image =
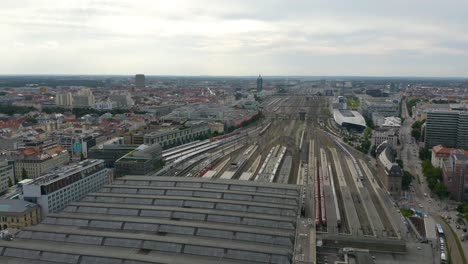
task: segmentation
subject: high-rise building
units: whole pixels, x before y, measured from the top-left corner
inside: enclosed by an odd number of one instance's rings
[[[143,74],[136,74],[135,77],[135,87],[138,88],[144,88],[145,86],[145,75]]]
[[[59,106],[64,106],[68,107],[73,105],[73,98],[71,93],[69,92],[65,92],[67,93],[60,93],[56,94],[55,101],[56,105]]]
[[[257,92],[261,92],[263,89],[263,80],[260,74],[259,77],[257,79]]]
[[[433,146],[440,145],[451,148],[468,149],[468,111],[437,110],[433,110],[428,112],[427,111],[427,116],[425,134],[425,146],[428,148],[432,148]]]
[[[450,157],[443,164],[442,171],[443,169],[443,177],[444,183],[451,198],[458,201],[468,201],[468,156],[460,153],[452,153]]]
[[[22,194],[20,198],[26,201],[38,204],[41,208],[41,213],[42,217],[46,217],[50,213],[58,212],[67,206],[71,202],[77,201],[83,198],[88,193],[98,191],[103,186],[111,182],[112,176],[111,170],[106,168],[103,160],[89,159],[73,164],[55,170],[38,178],[33,181],[22,186]]]
[[[94,107],[95,105],[95,98],[92,92],[89,88],[82,88],[78,93],[73,96],[73,107]]]

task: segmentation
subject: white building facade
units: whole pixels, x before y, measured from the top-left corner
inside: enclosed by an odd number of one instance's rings
[[[41,214],[44,219],[49,213],[55,213],[60,211],[64,208],[71,202],[81,200],[87,194],[91,192],[96,192],[106,184],[110,183],[112,178],[112,174],[110,169],[105,168],[104,160],[90,159],[65,167],[36,179],[30,183],[23,186],[22,195],[19,197],[24,200],[41,205]]]

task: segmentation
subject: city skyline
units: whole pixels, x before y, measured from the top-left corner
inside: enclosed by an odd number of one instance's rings
[[[32,1],[2,1],[3,16],[0,20],[0,26],[4,39],[0,47],[0,55],[4,61],[0,67],[0,74],[130,74],[140,72],[150,75],[182,75],[243,76],[261,72],[263,76],[293,75],[314,76],[394,76],[444,77],[467,77],[468,55],[468,19],[463,13],[468,7],[468,3],[461,1],[430,2],[424,1],[398,1],[386,2],[362,1],[340,4],[321,1],[249,1],[138,1],[77,1],[69,2],[48,0]]]

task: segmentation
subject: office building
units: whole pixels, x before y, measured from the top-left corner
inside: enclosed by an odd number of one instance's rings
[[[96,138],[91,132],[93,131],[86,131],[80,130],[80,134],[78,131],[72,132],[66,132],[56,135],[56,139],[58,143],[62,146],[68,151],[70,155],[72,160],[80,160],[83,158],[87,158],[88,152],[89,149],[96,145]]]
[[[448,159],[443,163],[442,172],[443,170],[443,180],[451,199],[458,201],[468,201],[468,155],[461,154],[457,153],[452,153]]]
[[[21,200],[15,199],[0,199],[0,230],[11,229],[22,229],[27,226],[34,225],[39,223],[41,219],[40,208],[37,204]]]
[[[70,156],[63,146],[56,145],[49,148],[45,149],[38,150],[30,147],[19,150],[10,157],[15,161],[15,174],[18,180],[27,178],[34,179],[54,168],[59,167],[70,162]]]
[[[97,191],[106,184],[110,183],[112,179],[111,170],[106,168],[103,160],[89,159],[76,163],[55,170],[38,178],[31,182],[22,186],[22,193],[20,199],[40,205],[42,218],[46,216],[50,213],[55,213],[60,211],[70,203],[81,199],[88,193]]]
[[[398,100],[392,100],[379,98],[375,98],[366,96],[361,96],[360,101],[360,106],[362,114],[367,118],[372,118],[372,113],[379,113],[384,117],[399,116],[399,104]]]
[[[372,132],[371,141],[372,145],[378,146],[384,142],[386,142],[391,146],[395,148],[397,147],[398,141],[398,134],[395,129],[385,128],[377,128]]]
[[[135,77],[135,87],[138,88],[144,88],[145,86],[145,75],[143,74],[136,74]]]
[[[115,172],[117,177],[131,174],[136,175],[146,175],[152,172],[154,172],[162,168],[163,164],[162,155],[162,149],[158,143],[149,146],[147,145],[142,145],[115,161]]]
[[[56,106],[65,107],[71,107],[73,104],[73,97],[71,93],[70,92],[66,92],[64,93],[60,93],[56,94],[55,98],[55,102]]]
[[[428,149],[440,144],[445,147],[463,149],[468,149],[468,111],[454,111],[435,110],[427,112],[427,118],[425,128],[425,145]]]
[[[0,194],[1,194],[8,190],[9,187],[15,183],[15,179],[14,168],[13,162],[11,162],[7,160],[0,160]]]
[[[48,217],[40,224],[26,228],[16,235],[14,241],[0,241],[0,262],[13,261],[17,263],[48,263],[53,262],[83,264],[109,264],[113,263],[126,264],[173,264],[177,263],[204,264],[245,264],[261,263],[284,264],[299,263],[294,258],[294,248],[303,248],[310,245],[301,243],[301,238],[309,240],[309,225],[298,222],[300,186],[291,184],[265,183],[247,181],[176,177],[127,176],[115,180],[113,184],[102,188],[99,192],[87,194],[82,201],[72,203],[61,212]],[[301,228],[308,230],[301,232]]]
[[[378,148],[383,150],[377,152],[378,158],[379,173],[385,187],[390,194],[394,199],[400,199],[401,195],[402,178],[403,174],[402,170],[397,163],[394,162],[395,153],[393,148],[386,143],[382,143]]]
[[[263,89],[263,79],[260,74],[257,79],[257,84],[256,86],[257,92],[261,92]]]
[[[118,137],[120,138],[115,138],[93,147],[88,151],[88,158],[95,159],[103,159],[107,168],[114,168],[115,161],[119,159],[130,152],[138,148],[139,145],[124,144],[124,138]]]
[[[149,133],[144,135],[144,144],[149,145],[158,143],[164,149],[191,142],[192,141],[201,139],[209,137],[211,132],[209,126],[204,122],[197,122],[186,126],[186,128],[178,126],[174,126],[166,129],[162,129],[158,131]]]

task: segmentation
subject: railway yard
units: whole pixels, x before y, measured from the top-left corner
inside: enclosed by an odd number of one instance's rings
[[[408,236],[406,228],[399,214],[376,176],[375,165],[357,155],[353,155],[348,147],[325,126],[323,121],[329,118],[324,111],[326,98],[314,95],[302,96],[291,95],[271,97],[262,102],[263,111],[265,118],[250,126],[222,136],[181,146],[164,152],[166,166],[157,175],[175,175],[179,177],[194,177],[232,179],[247,181],[289,183],[303,185],[302,217],[310,221],[318,242],[316,263],[326,263],[327,249],[338,247],[342,241],[348,246],[356,245],[397,254],[403,253]],[[306,242],[312,247],[316,242]]]

